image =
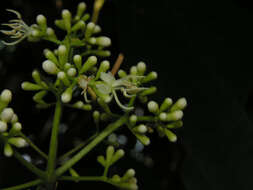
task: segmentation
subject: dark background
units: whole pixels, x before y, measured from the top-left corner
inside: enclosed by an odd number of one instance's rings
[[[159,89],[155,99],[160,102],[168,96],[174,99],[183,96],[187,98],[189,106],[185,111],[184,128],[177,131],[179,138],[176,144],[168,143],[167,139],[152,138],[152,144],[141,153],[142,157],[154,160],[151,165],[140,159],[130,155],[135,143],[130,137],[129,142],[125,148],[129,154],[114,168],[115,171],[124,171],[130,167],[137,169],[137,176],[141,190],[157,189],[162,190],[172,189],[183,190],[215,190],[234,189],[249,190],[253,188],[252,172],[253,168],[253,125],[252,121],[253,111],[252,53],[253,35],[253,4],[243,0],[179,0],[175,1],[165,0],[107,0],[99,20],[105,34],[112,38],[113,45],[111,49],[113,54],[111,61],[115,59],[121,51],[125,56],[124,68],[128,68],[141,60],[145,61],[150,69],[159,72],[159,78],[156,83]],[[31,73],[34,68],[40,68],[43,60],[42,51],[45,47],[50,47],[51,43],[32,43],[24,42],[15,47],[0,47],[0,89],[9,88],[14,91],[14,99],[12,103],[24,126],[24,132],[29,135],[34,134],[31,138],[46,152],[48,145],[47,131],[43,127],[50,125],[53,110],[36,110],[31,99],[32,93],[21,91],[20,83],[25,80],[31,80]],[[0,21],[5,22],[10,19],[10,14],[4,11],[5,7],[21,11],[25,21],[29,24],[35,23],[36,15],[41,13],[47,16],[52,27],[53,20],[60,17],[60,9],[56,8],[55,1],[10,0],[1,2]],[[74,112],[66,108],[62,123],[68,127],[66,134],[60,136],[60,154],[72,147],[71,140],[67,136],[77,136],[83,139],[91,135],[86,125],[91,119],[83,119],[83,112]],[[35,177],[14,159],[7,159],[0,152],[0,188],[23,183]],[[95,156],[104,152],[105,145],[101,145],[74,168],[84,175],[96,174],[102,170],[95,161]],[[95,189],[99,188],[116,189],[107,185],[82,182],[78,184],[68,183],[59,184],[59,189]],[[62,7],[74,11],[79,1],[75,0],[71,1],[63,0]],[[28,148],[23,152],[28,152],[39,165],[44,166]],[[91,7],[91,0],[85,2]]]

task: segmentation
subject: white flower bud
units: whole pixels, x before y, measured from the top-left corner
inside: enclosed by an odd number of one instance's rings
[[[2,121],[0,121],[0,132],[5,132],[7,130],[7,126],[8,127],[6,122]]]
[[[131,124],[135,125],[135,124],[137,121],[137,116],[135,115],[131,115],[129,119],[129,120]]]
[[[128,169],[123,178],[129,179],[130,178],[134,177],[136,172],[135,171],[134,169]]]
[[[14,114],[14,112],[12,108],[5,108],[2,112],[0,117],[1,119],[2,120],[6,122],[9,122],[12,118]]]
[[[3,90],[0,96],[1,100],[2,101],[6,103],[9,103],[12,99],[12,94],[10,90],[6,89],[4,90]]]
[[[42,67],[46,73],[47,72],[49,74],[57,74],[59,70],[55,64],[51,61],[49,60],[47,60],[42,63]]]
[[[157,113],[159,111],[159,107],[157,103],[154,101],[150,101],[148,104],[148,110],[153,113]]]
[[[27,146],[27,144],[25,140],[23,138],[19,137],[12,137],[14,138],[10,138],[8,139],[8,143],[9,143],[19,148],[21,148]]]
[[[63,10],[62,11],[62,17],[65,19],[70,21],[71,17],[71,14],[69,10],[65,9]]]
[[[163,112],[161,114],[160,112],[159,119],[162,121],[166,121],[167,119],[167,114]]]
[[[66,76],[66,75],[63,71],[60,71],[59,73],[58,71],[57,78],[63,80]]]
[[[67,103],[71,101],[72,97],[72,88],[71,87],[67,89],[66,89],[64,93],[61,95],[61,99],[63,103]]]
[[[181,120],[183,116],[183,112],[181,110],[177,110],[173,112],[167,114],[167,121],[174,121]]]
[[[58,54],[61,55],[65,55],[67,51],[66,46],[64,45],[60,45],[58,48]]]
[[[136,130],[140,133],[146,133],[147,131],[147,127],[146,126],[142,124],[143,125],[139,125]]]
[[[70,70],[69,68],[67,72],[68,76],[73,77],[75,76],[77,72],[75,68],[70,68]]]
[[[11,120],[11,123],[16,123],[18,120],[18,116],[15,114],[13,114],[13,116]]]
[[[33,29],[31,33],[33,37],[39,37],[40,36],[40,32],[38,30],[34,29]]]
[[[42,25],[46,26],[46,23],[47,21],[45,16],[40,14],[40,16],[39,14],[36,18],[36,20],[38,24],[44,26]]]
[[[171,111],[179,110],[183,110],[187,105],[187,102],[185,98],[182,98],[178,99],[176,103],[171,107]]]
[[[21,131],[22,127],[21,123],[17,122],[13,124],[13,129],[16,131]]]
[[[96,44],[100,46],[107,47],[111,45],[111,39],[107,37],[103,36],[96,38]]]
[[[48,27],[46,31],[47,35],[49,36],[53,36],[55,33],[53,29],[49,27]]]
[[[130,69],[130,74],[133,75],[137,75],[137,67],[136,66],[132,66]]]
[[[94,33],[98,33],[101,32],[101,27],[98,25],[96,25],[94,29]]]
[[[137,65],[137,69],[140,74],[144,74],[146,70],[146,64],[143,62],[139,62]]]

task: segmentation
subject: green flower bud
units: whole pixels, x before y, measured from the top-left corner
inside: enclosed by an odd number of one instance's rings
[[[13,150],[10,144],[6,143],[4,147],[4,155],[7,157],[11,157],[13,154]]]
[[[125,153],[123,149],[118,149],[120,150],[117,150],[113,157],[111,161],[111,165],[112,164],[116,162],[120,159],[125,155]]]
[[[79,177],[78,173],[73,169],[71,167],[69,170],[71,176],[74,177]]]
[[[106,162],[104,156],[101,155],[97,157],[97,161],[103,166],[105,167],[106,166]]]
[[[164,129],[164,131],[166,135],[169,140],[169,141],[174,142],[178,141],[177,140],[177,137],[174,133],[167,129]]]
[[[183,112],[181,110],[177,110],[173,112],[167,114],[167,119],[165,120],[170,121],[176,121],[181,120],[183,116]]]
[[[73,66],[69,63],[67,63],[64,65],[64,69],[67,70],[71,68]]]
[[[171,107],[171,111],[182,110],[187,106],[187,102],[185,98],[181,98],[179,99],[178,99],[176,103]]]
[[[90,18],[90,15],[89,14],[85,14],[81,19],[82,20],[85,22]]]
[[[58,67],[53,62],[49,60],[47,60],[43,62],[42,65],[43,70],[49,74],[57,74],[59,71]]]
[[[137,138],[143,145],[148,146],[150,144],[150,140],[149,137],[148,137],[145,135],[137,133],[135,133],[135,135]]]
[[[141,75],[143,75],[145,73],[146,69],[146,64],[143,62],[139,62],[137,65],[138,74]]]
[[[99,37],[96,38],[96,43],[98,46],[107,47],[111,45],[111,39],[107,37],[103,36]]]
[[[47,91],[41,91],[37,93],[33,96],[33,100],[36,102],[40,104],[46,104],[43,99],[44,97],[47,93]]]
[[[90,56],[87,60],[82,67],[80,71],[80,74],[84,73],[90,69],[94,66],[95,66],[97,62],[97,58],[94,56]]]
[[[0,100],[6,104],[8,104],[12,99],[12,94],[10,90],[6,89],[2,91],[0,96]]]
[[[95,28],[95,24],[91,22],[89,23],[88,23],[85,33],[85,37],[86,39],[90,38],[93,33],[93,32]]]
[[[12,130],[16,132],[20,132],[22,130],[22,126],[21,123],[17,122],[13,124]]]
[[[160,113],[159,118],[161,121],[167,121],[167,114],[165,112],[161,112],[163,113]]]
[[[133,75],[137,75],[137,67],[136,66],[132,66],[130,69],[130,74]]]
[[[120,69],[118,72],[118,76],[121,78],[123,78],[127,76],[127,74],[124,70]]]
[[[97,44],[96,43],[96,38],[95,37],[91,37],[87,40],[88,42],[89,43],[93,45]]]
[[[80,109],[87,110],[85,111],[89,111],[93,108],[92,107],[90,104],[85,104],[81,101],[76,102],[74,105],[73,103],[73,107]]]
[[[166,98],[163,103],[162,103],[160,107],[160,111],[164,111],[168,110],[170,106],[171,106],[173,102],[171,98]]]
[[[43,89],[43,87],[39,85],[33,83],[27,82],[23,82],[21,85],[22,89],[28,91],[34,91]]]
[[[0,121],[0,131],[1,133],[6,131],[8,127],[6,122],[4,121]]]
[[[85,11],[87,7],[85,3],[83,2],[82,2],[78,4],[76,17],[74,18],[79,19],[80,19]]]
[[[59,73],[58,71],[57,78],[61,80],[65,86],[69,86],[70,85],[70,81],[69,80],[66,76],[66,74],[62,71],[60,71]]]
[[[78,70],[80,70],[82,66],[82,57],[79,55],[75,55],[73,59],[74,62]]]
[[[122,180],[121,179],[119,175],[113,175],[112,179],[111,179],[114,183],[118,183]]]
[[[94,51],[94,54],[101,57],[107,57],[111,55],[110,51],[106,50],[96,50],[98,51]]]
[[[98,25],[96,25],[94,29],[94,33],[96,34],[101,32],[101,27]]]
[[[84,21],[81,20],[79,21],[72,27],[71,31],[74,32],[80,30],[84,30],[86,25]]]
[[[15,123],[18,122],[18,117],[14,112],[12,119],[11,118],[11,123]]]
[[[155,87],[151,87],[145,90],[140,93],[140,96],[145,96],[153,94],[157,91],[157,88]]]
[[[65,30],[65,25],[63,20],[55,20],[55,25],[60,28],[60,29]]]
[[[72,87],[67,88],[64,92],[63,94],[62,92],[61,99],[63,103],[67,103],[71,101],[72,97]]]
[[[155,72],[150,72],[146,77],[145,75],[145,79],[144,77],[142,81],[140,82],[145,83],[146,83],[151,81],[157,79],[157,73]]]
[[[95,79],[99,79],[100,75],[102,72],[106,72],[110,67],[110,62],[106,60],[104,61],[102,61],[99,68]]]
[[[39,72],[36,70],[35,69],[32,73],[32,76],[34,80],[37,84],[41,84],[41,80]]]
[[[133,129],[135,132],[143,134],[147,132],[147,127],[144,125],[142,124],[138,126]]]
[[[146,96],[138,96],[139,99],[141,103],[145,104],[148,100],[148,97]]]
[[[69,70],[68,68],[67,74],[68,76],[73,77],[75,76],[77,72],[75,68],[70,68]]]
[[[93,118],[96,124],[100,123],[99,122],[100,115],[99,111],[94,111],[93,114]]]
[[[111,118],[109,114],[105,113],[102,113],[100,117],[100,120],[105,121],[107,121]]]
[[[46,31],[46,33],[48,36],[48,37],[52,38],[57,39],[56,34],[55,36],[55,32],[52,28],[48,27]]]
[[[67,49],[65,45],[61,45],[58,47],[58,51],[59,61],[61,65],[62,65],[66,64],[67,60]]]
[[[40,14],[40,16],[39,14],[36,18],[36,20],[38,24],[44,33],[46,31],[47,27],[47,20],[45,16]]]
[[[19,137],[13,137],[8,139],[8,143],[13,145],[17,147],[17,148],[21,148],[27,146],[27,144],[25,140],[23,138]]]
[[[55,55],[51,50],[47,49],[45,49],[44,52],[45,57],[49,60],[53,62],[58,65],[59,64],[58,60]]]
[[[65,9],[62,11],[62,16],[64,23],[65,28],[69,34],[71,31],[71,14],[69,10]]]
[[[11,121],[12,118],[14,114],[14,112],[12,108],[4,108],[0,116],[1,120],[7,122]]]
[[[128,169],[122,178],[123,181],[127,180],[135,176],[135,170],[133,169]]]
[[[129,119],[130,125],[133,126],[136,124],[137,120],[137,116],[135,115],[131,115]]]
[[[115,150],[113,146],[108,146],[106,152],[106,165],[110,165],[111,163],[111,161],[113,157]]]
[[[42,35],[39,30],[35,29],[32,29],[31,34],[33,35],[31,36],[37,38],[40,37]]]
[[[179,128],[183,126],[183,122],[181,121],[177,121],[170,124],[168,124],[165,126],[169,129],[172,129]]]
[[[155,114],[159,112],[159,108],[158,104],[154,101],[150,101],[147,106],[148,106],[148,109],[150,112]]]

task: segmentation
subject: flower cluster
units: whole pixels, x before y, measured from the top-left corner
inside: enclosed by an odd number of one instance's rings
[[[10,103],[12,98],[12,94],[10,90],[6,89],[1,92],[0,99],[0,140],[4,141],[4,155],[8,157],[12,156],[13,154],[13,150],[12,146],[19,148],[25,147],[27,145],[26,141],[22,138],[20,134],[22,127],[21,123],[19,122],[18,121],[18,117],[14,112],[12,108],[6,106]]]

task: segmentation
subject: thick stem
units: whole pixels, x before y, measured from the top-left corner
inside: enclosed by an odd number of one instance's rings
[[[60,176],[75,164],[80,160],[89,152],[98,144],[109,135],[114,131],[124,124],[127,120],[127,116],[123,116],[115,122],[113,123],[108,125],[98,136],[85,147],[69,160],[62,166],[56,170],[56,176]]]
[[[27,188],[38,185],[42,183],[42,180],[38,179],[38,180],[31,181],[24,184],[19,185],[7,188],[1,189],[4,190],[18,190]]]
[[[47,171],[48,179],[49,181],[53,181],[54,172],[55,168],[58,144],[58,135],[60,120],[62,109],[60,100],[58,99],[57,103],[56,104],[54,116],[52,131],[51,136],[49,153],[48,160]]]

